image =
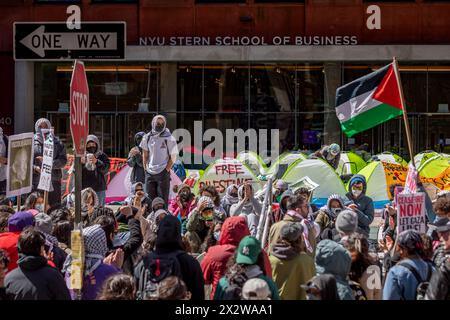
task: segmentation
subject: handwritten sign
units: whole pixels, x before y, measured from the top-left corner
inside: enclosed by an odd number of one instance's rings
[[[43,129],[42,132],[45,138],[43,148],[43,160],[41,168],[40,178],[38,186],[38,189],[50,192],[53,188],[52,187],[52,176],[51,178],[53,163],[53,149],[54,145],[53,140],[53,130]]]
[[[401,193],[397,195],[397,223],[398,233],[401,233],[403,231],[412,229],[420,233],[426,233],[426,223],[425,198],[425,194],[421,192],[422,193],[406,194]]]

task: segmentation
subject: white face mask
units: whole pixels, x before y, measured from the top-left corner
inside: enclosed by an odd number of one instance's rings
[[[362,192],[362,190],[356,190],[352,189],[352,194],[356,197],[358,197]]]
[[[328,161],[333,160],[335,156],[334,157],[331,153],[328,153],[327,157],[326,155],[326,158]]]

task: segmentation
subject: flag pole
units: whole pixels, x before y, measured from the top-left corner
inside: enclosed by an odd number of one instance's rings
[[[404,121],[407,140],[408,148],[412,166],[416,167],[415,166],[414,159],[413,147],[409,124],[408,118],[407,117],[407,113],[406,106],[404,98],[402,84],[400,78],[400,74],[396,57],[393,57],[394,70],[396,77],[397,82],[399,89],[400,98],[403,111],[403,119]]]

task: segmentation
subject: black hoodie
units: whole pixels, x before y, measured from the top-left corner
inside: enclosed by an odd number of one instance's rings
[[[165,254],[176,251],[184,251],[181,235],[181,226],[179,220],[170,214],[162,219],[159,225],[157,235],[155,246],[155,254]],[[184,252],[177,256],[181,269],[182,279],[186,284],[188,291],[190,291],[192,295],[191,300],[204,300],[204,282],[202,270],[198,261],[188,254]],[[144,264],[145,259],[136,267],[135,274],[137,277],[141,274],[142,268],[146,267]],[[137,282],[139,284],[139,278]]]
[[[28,256],[19,254],[18,267],[8,273],[5,279],[6,294],[9,299],[16,300],[71,300],[70,294],[63,277],[58,270],[48,265],[47,260],[41,256]]]

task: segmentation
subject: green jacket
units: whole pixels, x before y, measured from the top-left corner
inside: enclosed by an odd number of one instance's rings
[[[314,259],[310,256],[303,252],[299,254],[294,254],[296,255],[289,260],[273,252],[269,256],[270,264],[271,262],[273,280],[278,288],[279,294],[282,300],[306,300],[306,291],[300,286],[307,283],[316,274]],[[276,252],[276,244],[274,249]]]

